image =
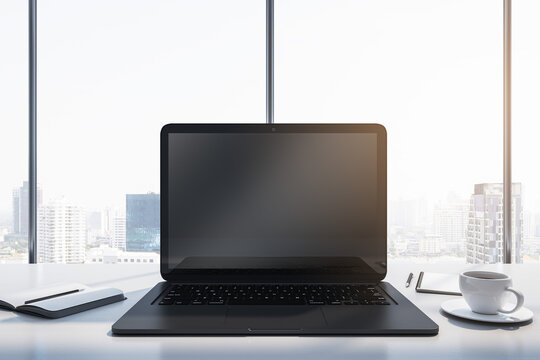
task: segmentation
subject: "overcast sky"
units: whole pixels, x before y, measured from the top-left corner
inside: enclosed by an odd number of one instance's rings
[[[125,193],[159,192],[159,132],[162,125],[172,122],[227,122],[264,123],[265,119],[265,0],[200,0],[196,1],[150,0],[45,0],[39,2],[38,97],[38,175],[46,199],[61,196],[89,208],[123,205]],[[489,0],[394,0],[390,1],[330,0],[276,0],[276,63],[275,68],[276,122],[377,122],[387,126],[389,150],[389,195],[391,199],[424,197],[433,202],[444,197],[451,191],[468,198],[476,182],[502,182],[502,2]],[[1,0],[0,5],[0,165],[0,211],[11,209],[11,190],[21,184],[27,172],[27,1]],[[540,47],[538,43],[540,2],[532,0],[514,0],[514,181],[522,181],[531,200],[540,192],[540,170],[536,163],[540,108]],[[539,203],[529,200],[531,208]]]

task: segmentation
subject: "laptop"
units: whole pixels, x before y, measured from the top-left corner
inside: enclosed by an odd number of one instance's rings
[[[197,124],[168,124],[161,130],[161,275],[163,279],[112,326],[112,333],[120,335],[174,334],[179,335],[243,335],[438,334],[438,325],[434,322],[384,279],[387,272],[387,141],[384,127],[377,124]]]

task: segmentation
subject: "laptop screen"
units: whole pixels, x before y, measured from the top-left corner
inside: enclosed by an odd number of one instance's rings
[[[162,274],[181,276],[214,276],[215,280],[257,277],[261,278],[300,281],[378,280],[384,277],[386,257],[386,140],[382,126],[371,125],[173,125],[165,127],[162,136],[162,198],[161,212]]]

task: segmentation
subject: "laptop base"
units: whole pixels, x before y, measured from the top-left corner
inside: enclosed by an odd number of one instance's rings
[[[117,335],[436,335],[439,327],[428,317],[390,284],[383,282],[378,284],[395,302],[390,305],[351,305],[217,305],[160,306],[157,301],[170,285],[166,282],[161,282],[148,292],[144,297],[113,325],[112,332]]]

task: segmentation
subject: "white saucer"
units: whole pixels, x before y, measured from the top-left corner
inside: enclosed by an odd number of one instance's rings
[[[471,320],[494,323],[518,323],[527,321],[533,318],[533,312],[530,310],[524,307],[514,313],[508,314],[499,313],[494,315],[487,315],[473,312],[469,307],[463,298],[458,299],[448,300],[441,304],[442,310],[451,315]]]

